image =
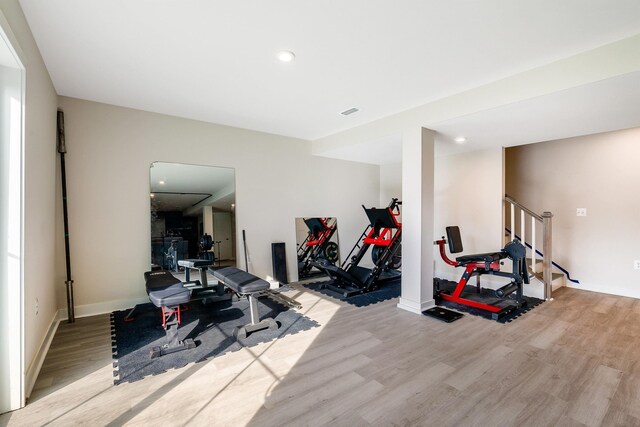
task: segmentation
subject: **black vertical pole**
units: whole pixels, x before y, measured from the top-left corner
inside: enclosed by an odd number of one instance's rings
[[[64,114],[60,109],[57,113],[57,151],[60,153],[61,165],[62,194],[63,202],[64,233],[65,239],[66,275],[66,286],[68,317],[68,323],[75,323],[73,289],[73,280],[71,280],[70,250],[69,239],[68,217],[66,179],[65,159],[66,147],[65,142],[64,119]]]
[[[246,271],[249,272],[248,258],[247,251],[246,238],[245,231],[243,228],[242,233],[244,250],[244,254],[245,260]]]

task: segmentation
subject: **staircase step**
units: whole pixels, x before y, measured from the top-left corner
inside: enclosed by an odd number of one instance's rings
[[[541,258],[536,257],[536,262],[533,269],[532,268],[531,263],[532,265],[532,258],[528,257],[527,259],[526,257],[526,264],[531,272],[532,269],[534,273],[541,273],[543,270],[543,262]]]
[[[552,272],[552,280],[556,280],[556,279],[565,277],[565,275],[561,273],[558,273]],[[537,273],[533,273],[532,275],[541,280],[542,280],[543,276],[543,273],[539,272],[541,273],[535,272]]]
[[[565,275],[561,273],[553,273],[552,271],[552,290],[554,291],[559,288],[565,286]],[[533,273],[531,274],[541,282],[543,282],[543,275],[540,271],[540,273]]]

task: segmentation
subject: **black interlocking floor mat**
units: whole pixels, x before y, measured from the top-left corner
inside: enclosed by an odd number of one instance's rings
[[[291,309],[267,298],[259,298],[258,303],[260,318],[271,317],[279,323],[279,330],[272,331],[267,329],[253,333],[243,340],[236,340],[233,335],[234,328],[250,323],[249,304],[245,298],[231,303],[230,301],[205,304],[200,301],[193,301],[188,304],[188,310],[182,313],[182,322],[178,330],[180,339],[192,338],[198,347],[150,359],[151,348],[164,344],[165,332],[161,325],[161,310],[150,303],[138,306],[134,315],[136,319],[132,322],[125,322],[124,318],[128,311],[116,311],[111,314],[112,330],[112,343],[114,350],[114,383],[130,382],[161,373],[169,369],[178,368],[192,362],[198,362],[260,343],[270,341],[285,335],[292,334],[319,326],[318,323]]]
[[[374,291],[345,298],[343,295],[328,289],[322,287],[325,282],[318,282],[305,284],[302,286],[314,291],[345,302],[358,307],[368,306],[369,305],[399,297],[401,293],[401,283],[400,278],[392,281],[382,284],[380,289]]]
[[[494,290],[482,288],[479,294],[475,286],[467,285],[463,291],[461,297],[483,303],[504,307],[514,302],[508,298],[502,299],[495,297]],[[545,301],[537,298],[524,296],[523,299],[528,303],[523,307],[519,308],[496,320],[500,323],[509,323],[520,317]],[[436,298],[437,305],[488,319],[493,320],[490,312],[461,304]],[[438,288],[452,294],[457,284],[452,281],[434,278],[434,291]]]

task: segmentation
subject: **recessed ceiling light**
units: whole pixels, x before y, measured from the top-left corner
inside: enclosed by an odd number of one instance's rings
[[[284,50],[286,51],[281,51],[277,53],[277,57],[280,61],[285,62],[291,62],[295,59],[295,55],[292,51],[288,51]]]
[[[162,180],[160,181],[159,182],[160,185],[164,185],[165,183],[166,182]]]
[[[453,140],[457,143],[463,143],[467,141],[467,139],[466,138],[461,136],[462,137],[457,137]]]

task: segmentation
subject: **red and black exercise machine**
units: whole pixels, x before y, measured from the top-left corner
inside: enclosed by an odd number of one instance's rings
[[[338,243],[330,241],[337,229],[337,221],[332,218],[304,218],[303,220],[308,228],[308,234],[302,244],[298,247],[297,254],[299,278],[302,279],[312,276],[313,263],[322,259],[327,262],[333,264],[338,260]]]
[[[523,299],[523,283],[529,283],[529,278],[525,263],[526,249],[517,239],[510,242],[499,252],[466,255],[457,257],[455,261],[448,258],[444,245],[448,243],[450,253],[461,253],[463,249],[459,226],[446,226],[447,239],[443,238],[433,243],[439,246],[440,254],[445,263],[455,267],[464,267],[464,273],[453,291],[439,288],[442,282],[436,281],[435,297],[444,300],[486,311],[491,313],[491,317],[496,320],[526,305],[527,301]],[[495,297],[487,298],[478,298],[481,292],[479,276],[487,274],[513,279],[509,283],[494,291]],[[467,294],[463,297],[463,292],[471,276],[478,276],[476,296]],[[512,272],[506,272],[500,271],[501,261],[507,258],[511,259],[513,266]],[[505,300],[509,296],[515,292],[515,296]]]
[[[401,251],[401,239],[402,225],[398,220],[402,202],[394,198],[386,208],[363,208],[369,220],[369,224],[356,243],[340,267],[320,262],[314,262],[313,265],[333,279],[321,286],[347,297],[372,291],[377,289],[385,282],[398,278],[402,275],[398,270],[402,264]],[[371,256],[374,264],[373,268],[366,268],[359,265],[369,248],[372,248]]]

